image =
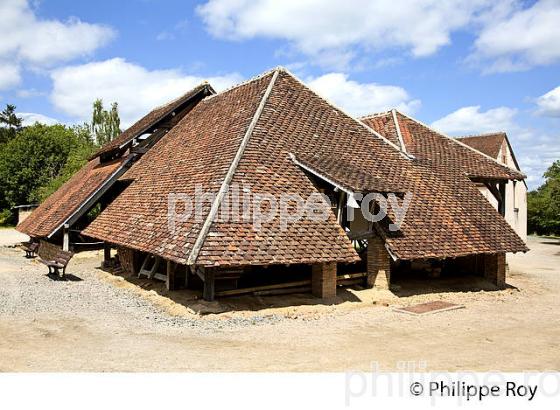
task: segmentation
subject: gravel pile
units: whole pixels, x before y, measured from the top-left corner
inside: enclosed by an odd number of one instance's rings
[[[94,269],[99,265],[95,259],[81,259],[70,262],[66,280],[54,280],[47,276],[47,267],[35,260],[25,260],[20,250],[12,248],[0,247],[0,315],[10,315],[30,317],[47,315],[53,317],[76,317],[94,320],[102,320],[112,327],[143,329],[147,331],[162,331],[187,328],[197,331],[206,332],[241,327],[276,323],[284,318],[274,315],[254,315],[250,317],[234,317],[215,319],[200,317],[187,317],[173,316],[132,291],[114,286],[101,280]]]

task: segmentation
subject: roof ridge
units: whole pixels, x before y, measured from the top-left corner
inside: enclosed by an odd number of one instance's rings
[[[401,131],[400,126],[396,112],[397,112],[396,109],[392,109],[391,112],[393,120],[394,121],[398,139],[400,144],[403,151],[408,153],[406,149],[406,146],[403,139]]]
[[[444,133],[433,128],[428,125],[397,110],[398,113],[411,120],[414,121],[430,130],[431,131],[448,139],[478,154],[483,156],[488,159],[492,161],[496,164],[511,171],[514,169],[505,165],[501,163],[496,159],[482,152],[477,150],[462,142],[455,138],[453,138],[445,134]],[[527,176],[520,171],[516,171],[523,175],[525,177]]]
[[[259,74],[227,88],[210,96],[206,97],[203,101],[207,101],[215,97],[219,96],[236,89],[240,87],[248,84],[263,78],[277,71],[281,71],[285,68],[278,66],[273,68]]]
[[[197,85],[193,87],[179,96],[171,100],[161,104],[160,105],[153,108],[148,114],[160,109],[164,108],[180,100],[189,94],[196,90],[201,89],[205,86],[209,85],[212,90],[213,90],[213,88],[208,81],[204,80]]]
[[[389,110],[368,114],[367,115],[358,117],[359,120],[363,120],[373,118],[379,117],[381,116],[390,114],[394,109]]]
[[[187,261],[187,265],[194,265],[202,248],[211,226],[218,212],[224,197],[229,188],[229,185],[234,175],[243,154],[255,127],[262,113],[277,78],[279,70],[275,68],[273,75],[257,108],[251,121],[248,126],[239,146],[235,156],[230,165],[218,192],[212,204],[208,215],[192,248]]]
[[[293,78],[305,88],[314,94],[330,106],[350,118],[362,127],[379,138],[387,144],[401,153],[406,159],[411,160],[415,158],[412,155],[408,154],[395,144],[376,131],[365,124],[355,117],[333,103],[313,90],[301,80],[287,69],[284,67],[278,67],[277,70],[284,72]]]
[[[503,136],[507,136],[507,133],[504,131],[496,131],[494,132],[488,132],[477,134],[469,134],[456,137],[453,138],[458,139],[467,138],[484,137],[493,136],[503,134]]]

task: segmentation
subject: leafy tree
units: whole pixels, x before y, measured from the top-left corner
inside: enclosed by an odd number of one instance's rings
[[[0,209],[7,209],[19,204],[33,203],[37,196],[34,191],[46,185],[53,179],[58,177],[65,166],[71,153],[79,147],[84,144],[72,129],[61,125],[48,126],[40,124],[36,124],[25,128],[18,132],[15,137],[2,146],[0,150]]]
[[[17,131],[21,129],[22,123],[22,119],[15,114],[16,106],[9,104],[7,104],[5,109],[0,113],[0,144],[5,143],[15,137]]]
[[[39,187],[30,194],[31,201],[39,203],[43,201],[62,186],[67,181],[79,170],[87,163],[89,159],[97,149],[95,145],[87,143],[80,143],[77,147],[70,152],[66,162],[60,171],[58,176],[50,180],[44,185]]]
[[[554,162],[544,174],[545,180],[543,185],[528,194],[528,230],[541,235],[546,234],[560,235],[560,160]]]
[[[111,141],[121,133],[120,126],[120,118],[118,112],[118,104],[115,102],[111,104],[110,110],[104,110],[102,99],[97,99],[93,104],[93,111],[91,125],[91,133],[95,138],[96,143],[101,146]]]

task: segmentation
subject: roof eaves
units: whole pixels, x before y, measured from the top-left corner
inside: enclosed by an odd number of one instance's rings
[[[304,169],[338,189],[352,196],[355,194],[352,190],[336,182],[316,169],[298,160],[296,156],[292,153],[288,153],[290,159],[297,165]]]
[[[91,160],[110,152],[121,150],[131,143],[136,138],[142,135],[156,124],[162,121],[162,119],[166,117],[178,108],[177,107],[171,108],[163,114],[156,120],[150,123],[138,131],[125,142],[119,145],[106,150],[102,147],[89,158]],[[206,80],[192,89],[189,93],[192,92],[184,102],[186,104],[203,91],[208,91],[211,95],[215,95],[216,91]],[[158,106],[149,111],[144,117],[140,118],[137,122],[141,121],[144,118],[152,113],[165,107],[170,106],[185,97],[185,94],[181,95],[173,100]],[[134,124],[130,127],[126,129],[129,130]],[[118,135],[122,135],[125,131]]]

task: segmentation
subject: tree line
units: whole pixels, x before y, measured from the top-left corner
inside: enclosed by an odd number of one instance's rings
[[[70,126],[60,124],[46,125],[38,123],[23,127],[21,118],[17,116],[15,105],[8,104],[0,114],[0,225],[14,224],[14,214],[11,209],[16,205],[40,203],[56,190],[84,165],[97,149],[120,134],[120,120],[117,103],[112,103],[109,109],[105,109],[101,100],[96,100],[93,104],[92,117],[89,123]]]
[[[560,160],[557,160],[550,166],[544,174],[545,182],[538,188],[528,193],[527,203],[528,205],[528,232],[540,235],[551,235],[560,236]]]

